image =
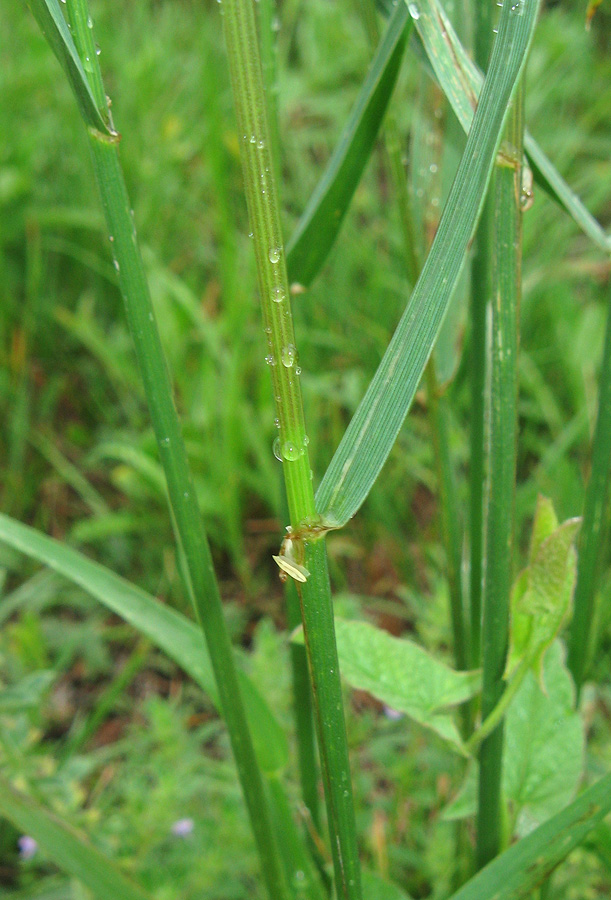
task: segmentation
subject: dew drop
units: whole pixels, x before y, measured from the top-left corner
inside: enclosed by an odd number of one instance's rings
[[[279,247],[272,247],[269,251],[269,259],[271,263],[275,265],[279,262],[281,251]]]
[[[299,446],[296,442],[287,439],[282,446],[282,456],[285,460],[294,461],[300,458],[304,452],[304,448]]]
[[[298,377],[301,374],[302,370],[300,366],[296,366],[295,369],[295,373]]]
[[[438,170],[438,168],[437,164],[433,163],[432,163],[429,168],[431,174],[436,174]]]
[[[413,2],[408,4],[408,10],[410,15],[414,20],[418,20],[420,17],[420,11],[417,5]]]
[[[101,54],[101,49],[97,44],[96,46],[96,56],[100,56]]]
[[[272,290],[272,298],[273,302],[278,303],[283,302],[286,297],[286,292],[282,286],[278,286]]]
[[[114,267],[117,273],[119,273],[120,269],[120,265],[117,259],[114,259],[113,261]]]
[[[87,23],[87,27],[90,29],[94,28],[93,27],[93,21],[91,16],[88,16]]]
[[[259,140],[257,144],[258,149],[263,149],[265,145],[263,140]]]
[[[250,142],[251,144],[255,144],[256,142],[256,137],[253,133],[250,138]]]
[[[292,344],[288,344],[282,348],[281,353],[281,360],[283,365],[287,368],[291,368],[296,361],[297,357],[297,352],[295,346]]]
[[[273,355],[274,354],[268,354],[265,358],[265,362],[270,366],[274,366],[276,363],[276,361]]]
[[[274,424],[277,429],[281,428],[280,427],[280,421],[278,417],[277,416],[274,420]]]
[[[273,453],[276,459],[278,459],[281,463],[283,460],[281,449],[281,445],[280,438],[276,437],[273,443]]]

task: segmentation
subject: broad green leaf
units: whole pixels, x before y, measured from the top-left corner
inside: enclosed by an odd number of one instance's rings
[[[482,74],[466,52],[438,0],[422,0],[418,3],[419,15],[415,25],[427,57],[441,86],[465,132],[469,132],[483,81]],[[531,135],[526,131],[524,141],[525,151],[536,182],[568,213],[587,236],[599,247],[607,252],[611,249],[611,240],[574,192],[570,188]]]
[[[289,281],[309,286],[323,265],[340,229],[343,219],[372,150],[395,85],[411,21],[405,4],[401,2],[394,9],[367,76],[334,152],[287,245],[287,261]]]
[[[195,680],[218,708],[219,700],[208,651],[200,629],[180,613],[166,606],[142,590],[76,551],[4,515],[0,515],[0,541],[48,566],[85,590],[151,640]],[[274,772],[286,767],[288,757],[286,737],[272,712],[247,675],[239,670],[240,685],[260,767],[266,772]]]
[[[82,117],[87,125],[112,140],[118,140],[118,135],[110,130],[97,106],[86,75],[65,19],[60,8],[58,0],[26,0],[44,36],[67,75],[75,95]]]
[[[551,502],[540,497],[537,507],[530,547],[530,564],[519,577],[512,591],[510,641],[505,677],[509,678],[526,656],[530,660],[530,667],[542,677],[542,663],[545,652],[557,636],[569,616],[576,575],[576,554],[573,543],[580,525],[580,519],[571,519],[559,526]]]
[[[530,896],[532,891],[545,880],[570,852],[581,844],[590,832],[601,822],[611,809],[611,775],[607,775],[583,793],[571,804],[492,861],[453,895],[449,900],[521,900]]]
[[[573,683],[564,663],[564,652],[561,642],[555,641],[545,659],[545,693],[532,672],[527,674],[508,710],[505,721],[505,745],[503,775],[503,795],[509,803],[516,832],[522,836],[555,814],[574,797],[582,774],[585,740],[581,718],[575,710],[575,692]],[[477,788],[476,767],[472,766],[462,791],[444,813],[445,818],[462,818],[475,814]]]
[[[500,140],[509,102],[524,65],[534,30],[538,8],[538,0],[526,0],[518,6],[504,5],[489,70],[461,161],[430,252],[409,302],[377,371],[346,432],[326,472],[316,497],[318,511],[331,525],[342,526],[357,511],[369,492],[392,447],[410,406],[436,339],[463,265],[470,240],[475,228]]]
[[[431,729],[462,751],[462,743],[458,730],[448,709],[476,696],[481,686],[481,672],[456,672],[427,653],[423,648],[408,640],[397,638],[365,622],[349,621],[336,618],[336,639],[342,677],[353,687],[367,691],[391,708],[403,712],[422,725]]]
[[[0,689],[0,714],[8,714],[22,711],[40,706],[43,696],[51,685],[57,675],[52,671],[41,670],[25,676],[17,684],[6,687]]]
[[[6,780],[0,776],[0,814],[8,819],[24,833],[34,838],[40,846],[58,866],[84,883],[99,900],[147,900],[147,894],[118,870],[110,859],[104,856],[73,828],[34,800],[18,791]]]

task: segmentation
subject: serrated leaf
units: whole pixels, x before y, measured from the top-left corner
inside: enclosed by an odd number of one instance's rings
[[[87,125],[109,138],[116,139],[118,136],[108,126],[97,106],[84,69],[59,4],[58,0],[28,0],[28,4],[44,36],[67,75],[83,118]]]
[[[465,132],[469,132],[484,77],[464,49],[442,7],[438,0],[423,0],[418,4],[420,13],[415,25],[426,55],[438,80]],[[524,138],[524,147],[535,181],[568,213],[587,236],[600,248],[608,253],[611,248],[611,240],[581,201],[568,185],[532,136],[526,130]]]
[[[394,9],[367,76],[336,147],[324,173],[312,195],[287,245],[287,261],[289,281],[308,287],[323,265],[339,232],[344,217],[371,153],[396,82],[411,21],[405,3],[399,3]]]
[[[24,833],[34,838],[40,846],[58,866],[81,881],[101,900],[147,900],[148,895],[137,885],[122,874],[110,859],[104,856],[71,826],[32,799],[14,788],[8,781],[0,776],[0,814],[8,819]]]
[[[505,744],[503,770],[503,795],[510,805],[516,833],[524,835],[557,813],[575,794],[582,774],[585,740],[581,718],[575,710],[575,692],[572,680],[564,663],[564,651],[560,642],[556,641],[549,650],[544,663],[546,691],[544,693],[532,671],[527,674],[510,706],[505,719]],[[445,809],[444,818],[462,818],[473,815],[476,809],[477,769],[473,764],[458,797]]]
[[[517,15],[506,3],[502,13],[488,73],[462,158],[436,236],[413,293],[385,354],[327,470],[316,496],[317,509],[324,519],[337,526],[345,524],[365,500],[389,453],[409,409],[438,334],[463,265],[470,240],[475,228],[500,140],[509,102],[524,66],[534,29],[538,7],[537,0],[524,0]]]
[[[183,615],[161,603],[144,591],[78,552],[0,513],[0,541],[51,568],[82,588],[145,635],[179,665],[205,692],[218,708],[219,700],[209,655],[201,630]],[[266,772],[274,772],[284,768],[288,760],[288,749],[286,737],[271,710],[246,673],[238,670],[238,676],[259,765]]]
[[[457,672],[431,656],[420,646],[408,640],[397,638],[367,623],[336,619],[336,636],[341,674],[348,684],[357,689],[366,690],[389,707],[405,713],[420,724],[431,729],[463,752],[463,746],[458,730],[448,709],[476,696],[481,686],[481,672]]]

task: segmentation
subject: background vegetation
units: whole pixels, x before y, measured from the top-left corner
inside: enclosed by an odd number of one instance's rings
[[[121,155],[177,399],[234,641],[248,651],[248,670],[291,734],[285,603],[271,554],[277,552],[282,527],[280,466],[271,452],[275,429],[227,68],[216,2],[92,2],[114,119],[123,136]],[[18,4],[4,4],[0,120],[5,138],[0,149],[0,387],[1,510],[72,544],[185,613],[189,608],[180,583],[162,479],[85,145],[86,138],[70,90],[31,16]],[[263,896],[255,853],[223,727],[212,707],[169,661],[76,588],[1,548],[0,676],[7,687],[33,676],[18,714],[5,709],[0,734],[2,763],[35,779],[44,802],[66,815],[158,898]],[[561,521],[582,512],[608,297],[609,264],[542,191],[525,217],[520,370],[516,573],[524,564],[536,496],[550,496]],[[309,292],[295,297],[294,310],[314,478],[317,484],[383,354],[405,302],[405,257],[386,159],[374,153],[327,264]],[[416,639],[451,660],[445,561],[439,531],[438,489],[426,402],[422,393],[360,515],[327,542],[337,609]],[[350,693],[347,708],[362,856],[368,867],[403,884],[414,898],[448,896],[454,863],[453,826],[440,813],[460,785],[460,766],[441,742],[358,691]],[[341,131],[372,55],[357,3],[287,0],[278,8],[278,100],[285,234],[290,234]],[[603,226],[611,221],[609,19],[601,9],[586,33],[583,10],[570,4],[545,7],[527,69],[526,117],[532,133]],[[601,775],[611,764],[609,656],[610,560],[607,550],[596,615],[599,639],[582,702],[589,730],[588,774]],[[14,828],[0,823],[0,885],[9,897],[76,898],[87,896],[38,851],[28,859]],[[554,881],[554,896],[586,900],[610,890],[609,853],[603,838],[578,850]],[[458,471],[459,509],[467,509],[469,386],[465,361],[460,354],[449,395],[451,450]],[[420,66],[407,54],[392,104],[407,159],[414,98],[422,88]]]

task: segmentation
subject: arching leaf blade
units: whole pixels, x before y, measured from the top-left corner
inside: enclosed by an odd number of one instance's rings
[[[534,31],[538,9],[538,0],[525,0],[516,13],[507,3],[502,12],[489,70],[463,155],[431,249],[410,300],[380,364],[326,472],[316,496],[317,510],[331,525],[342,526],[354,515],[367,496],[392,447],[410,406],[436,339],[460,273],[484,198],[511,97],[523,68]]]
[[[4,778],[0,776],[0,814],[10,820],[22,832],[35,839],[40,846],[58,866],[78,879],[90,889],[98,900],[147,900],[148,895],[137,885],[122,874],[114,864],[67,823],[34,800],[16,789]]]
[[[465,132],[469,131],[483,81],[483,76],[461,43],[438,0],[423,0],[419,7],[421,13],[415,24],[419,40],[436,78],[452,107]],[[536,183],[546,191],[569,215],[594,244],[607,253],[611,248],[611,240],[577,195],[572,190],[532,136],[526,131],[524,139],[524,148]]]
[[[455,893],[449,900],[520,900],[530,896],[532,891],[569,855],[604,818],[611,809],[611,775],[607,775],[585,791],[571,804],[496,858]]]
[[[210,659],[202,632],[195,623],[119,576],[75,550],[50,538],[31,528],[0,514],[0,541],[47,566],[79,586],[146,636],[172,659],[199,685],[218,708],[219,699]],[[268,705],[246,673],[239,670],[238,677],[259,763],[264,772],[275,772],[284,769],[288,761],[288,749],[285,735]]]

